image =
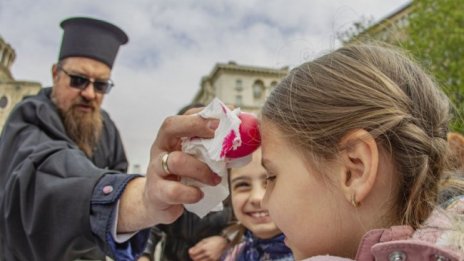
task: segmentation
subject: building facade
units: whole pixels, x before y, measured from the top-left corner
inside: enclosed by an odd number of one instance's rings
[[[409,16],[414,12],[414,6],[412,2],[410,2],[401,7],[397,10],[391,14],[372,25],[348,41],[350,43],[356,41],[370,41],[370,40],[386,42],[391,44],[395,44],[403,41],[407,39],[407,34],[406,30],[408,25]]]
[[[212,70],[209,75],[205,76],[201,79],[201,85],[199,90],[191,103],[199,103],[208,104],[215,96],[225,103],[239,107],[243,111],[257,113],[263,105],[265,100],[276,85],[289,71],[288,67],[273,69],[275,68],[240,65],[232,61],[228,63],[217,63]]]
[[[15,105],[20,101],[26,96],[36,94],[41,88],[41,84],[37,82],[25,81],[16,81],[13,77],[10,70],[11,66],[15,60],[16,56],[14,49],[0,37],[0,133],[9,114]]]

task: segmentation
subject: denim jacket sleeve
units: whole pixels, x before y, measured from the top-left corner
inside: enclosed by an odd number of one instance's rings
[[[91,229],[96,237],[99,247],[104,250],[105,254],[111,257],[115,260],[135,260],[138,256],[142,254],[143,250],[148,239],[150,229],[141,230],[132,237],[126,241],[121,243],[116,242],[112,234],[112,228],[116,219],[115,219],[117,204],[121,195],[129,181],[141,175],[131,175],[115,173],[116,174],[106,174],[100,179],[94,189],[91,202],[91,214],[90,219]]]

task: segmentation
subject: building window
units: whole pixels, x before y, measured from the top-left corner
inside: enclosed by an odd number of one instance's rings
[[[257,80],[253,85],[252,89],[253,93],[253,97],[256,99],[261,99],[264,93],[264,85],[262,81],[261,80]]]
[[[235,89],[237,92],[241,92],[243,90],[242,81],[241,79],[237,79],[236,81],[236,85]]]
[[[236,95],[235,105],[239,107],[240,105],[241,107],[243,102],[242,99],[242,95]]]
[[[8,98],[6,96],[2,96],[0,99],[0,109],[3,109],[7,107],[8,103]]]
[[[277,81],[275,81],[271,82],[271,84],[269,90],[268,95],[275,89],[278,83]]]

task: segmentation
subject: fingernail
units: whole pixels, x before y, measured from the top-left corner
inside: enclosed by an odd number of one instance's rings
[[[208,127],[209,128],[213,130],[216,130],[219,124],[219,120],[210,120],[207,125]]]
[[[219,175],[215,174],[214,174],[212,178],[214,186],[215,185],[216,185],[220,183],[222,179]]]

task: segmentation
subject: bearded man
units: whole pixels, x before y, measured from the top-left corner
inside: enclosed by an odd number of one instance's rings
[[[219,123],[217,119],[205,119],[198,115],[169,117],[163,122],[150,151],[150,163],[145,175],[125,174],[128,165],[119,133],[107,113],[100,108],[103,98],[112,89],[111,70],[119,47],[128,41],[127,35],[119,28],[107,22],[90,18],[71,18],[61,22],[64,32],[58,63],[52,66],[53,87],[42,89],[37,96],[27,98],[16,106],[10,114],[0,137],[0,259],[8,261],[29,261],[91,259],[105,260],[105,255],[117,260],[136,260],[143,250],[148,239],[150,227],[162,223],[170,223],[177,219],[184,210],[183,204],[199,202],[204,193],[196,187],[180,183],[181,177],[188,177],[210,186],[218,185],[222,180],[205,163],[179,150],[178,145],[184,137],[212,138]]]
[[[45,260],[104,259],[106,254],[120,260],[117,249],[124,249],[122,256],[130,257],[137,247],[120,244],[114,240],[117,236],[109,232],[115,216],[114,205],[122,190],[130,180],[139,176],[125,174],[128,164],[121,139],[115,124],[101,107],[104,96],[109,93],[114,84],[110,78],[113,64],[120,45],[127,43],[129,37],[119,28],[104,21],[88,18],[70,18],[61,23],[64,33],[58,62],[52,66],[53,87],[43,88],[38,95],[26,98],[11,112],[0,139],[0,197],[1,201],[0,228],[1,255],[4,260]],[[142,238],[142,243],[149,233],[144,231],[133,239]]]

